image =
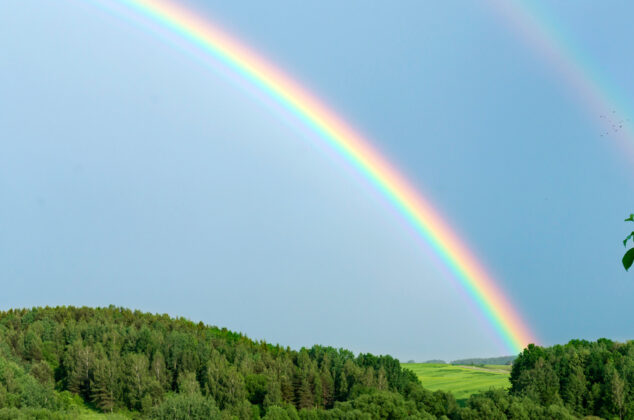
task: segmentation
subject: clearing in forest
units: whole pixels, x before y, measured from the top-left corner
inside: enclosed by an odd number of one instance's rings
[[[404,363],[401,367],[411,370],[418,376],[424,387],[432,391],[439,390],[447,391],[453,393],[456,399],[462,403],[468,399],[470,395],[480,392],[486,391],[493,388],[506,388],[510,387],[509,377],[511,365],[480,365],[474,366],[426,363]]]

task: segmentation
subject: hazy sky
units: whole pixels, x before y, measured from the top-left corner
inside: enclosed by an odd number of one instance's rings
[[[417,360],[506,354],[503,344],[438,259],[382,197],[342,161],[319,148],[315,138],[220,74],[162,41],[158,37],[83,0],[0,0],[0,308],[66,304],[100,306],[111,304],[191,318],[297,348],[317,343]],[[634,275],[621,269],[622,240],[632,227],[622,221],[634,208],[634,160],[600,126],[557,71],[483,1],[239,1],[197,1],[189,5],[225,27],[313,91],[371,139],[435,205],[499,281],[542,344],[550,345],[576,338],[634,339]],[[570,0],[539,3],[539,14],[625,102],[621,110],[634,109],[633,3]]]

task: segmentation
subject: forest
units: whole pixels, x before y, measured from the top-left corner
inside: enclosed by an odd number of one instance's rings
[[[0,419],[55,419],[78,418],[87,410],[104,413],[104,417],[151,419],[279,419],[290,420],[351,419],[570,419],[594,416],[605,418],[634,418],[634,343],[619,343],[603,339],[596,342],[578,341],[548,348],[530,345],[515,360],[511,373],[511,388],[487,391],[473,396],[461,406],[450,393],[426,390],[413,372],[401,367],[399,361],[390,356],[356,355],[347,350],[318,346],[296,350],[251,339],[241,334],[180,318],[140,312],[112,306],[107,308],[69,307],[17,309],[0,312]]]

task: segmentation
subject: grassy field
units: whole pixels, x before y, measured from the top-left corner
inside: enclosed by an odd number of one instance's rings
[[[491,365],[471,366],[440,364],[408,363],[401,366],[413,371],[421,381],[424,387],[431,390],[441,390],[453,393],[456,398],[459,402],[464,402],[470,395],[493,388],[507,388],[510,386],[509,379],[511,365]]]

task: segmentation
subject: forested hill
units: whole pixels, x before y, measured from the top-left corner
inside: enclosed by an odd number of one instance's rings
[[[402,369],[398,361],[390,356],[355,355],[349,351],[319,346],[297,351],[263,342],[256,342],[240,334],[190,321],[113,307],[99,309],[59,307],[0,312],[0,419],[37,419],[98,418],[97,410],[110,419],[265,419],[269,420],[372,419],[409,420],[442,418],[456,420],[494,419],[572,419],[592,415],[608,418],[634,418],[634,343],[572,341],[565,345],[546,348],[531,345],[520,354],[513,364],[510,390],[494,390],[473,396],[460,408],[451,394],[426,390],[411,371]]]
[[[66,417],[81,400],[104,412],[118,411],[151,418],[238,418],[242,419],[271,418],[296,418],[298,410],[306,418],[359,418],[362,411],[380,410],[398,418],[428,418],[451,413],[457,406],[449,394],[426,392],[412,372],[402,369],[398,361],[390,356],[356,355],[348,351],[318,346],[297,351],[249,339],[241,334],[163,315],[155,315],[114,307],[94,309],[90,308],[58,307],[0,312],[0,404],[1,410],[40,408],[40,412],[62,412]]]

